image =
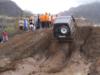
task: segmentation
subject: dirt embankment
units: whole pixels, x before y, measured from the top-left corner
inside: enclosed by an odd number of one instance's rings
[[[2,43],[0,50],[2,52],[0,58],[1,58],[0,63],[0,71],[2,72],[1,75],[17,74],[16,73],[16,71],[18,75],[27,75],[27,74],[32,72],[32,74],[41,72],[46,73],[44,72],[49,73],[53,73],[60,72],[67,64],[68,59],[70,54],[71,54],[71,50],[69,53],[69,49],[72,50],[72,48],[71,48],[73,44],[71,43],[64,43],[58,42],[58,41],[53,39],[52,35],[52,31],[48,29],[46,30],[40,30],[33,33],[34,32],[29,32],[18,35],[17,35],[12,39],[5,44],[3,45]],[[25,68],[30,67],[27,69]],[[27,70],[26,72],[24,71]]]
[[[46,47],[47,49],[50,43],[51,38],[50,38],[51,36],[50,35],[51,33],[47,30],[40,31],[42,30],[38,31],[37,31],[33,33],[34,32],[28,32],[18,35],[17,35],[12,39],[10,40],[6,43],[1,45],[0,52],[0,71],[2,71],[6,69],[10,69],[8,68],[12,67],[13,64],[11,64],[17,60],[31,56],[32,56],[38,52],[40,53],[41,52],[46,52],[45,49],[46,51]]]
[[[74,75],[86,75],[91,74],[95,71],[94,68],[96,67],[96,72],[100,68],[95,66],[97,66],[98,65],[100,56],[99,55],[99,44],[100,46],[99,38],[100,34],[99,31],[100,28],[95,28],[90,26],[86,26],[84,27],[79,27],[78,30],[79,31],[78,33],[80,36],[79,40],[75,40],[72,42],[58,42],[58,41],[53,39],[52,34],[52,30],[50,29],[43,30],[39,30],[33,33],[34,32],[27,32],[16,36],[5,44],[3,45],[2,43],[0,50],[0,75],[67,75],[65,74]],[[97,57],[97,60],[94,61],[95,57]],[[92,64],[92,69],[91,67]]]
[[[89,60],[91,63],[92,61],[92,64],[90,68],[90,72],[89,75],[100,75],[100,27],[94,27],[91,33],[91,36],[90,34],[86,41],[83,47],[82,46],[82,50],[81,50],[85,57],[86,56]]]

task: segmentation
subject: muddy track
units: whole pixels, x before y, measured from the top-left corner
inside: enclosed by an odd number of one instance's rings
[[[92,59],[93,57],[98,56],[99,58],[99,54],[97,49],[99,48],[99,38],[98,38],[100,35],[98,31],[99,31],[99,28],[88,27],[84,26],[86,27],[79,27],[78,29],[78,33],[77,33],[75,38],[78,38],[70,42],[58,42],[57,40],[53,40],[52,31],[51,29],[39,30],[35,32],[28,32],[18,35],[17,35],[8,42],[6,44],[2,44],[0,50],[0,73],[1,71],[0,75],[21,75],[49,75],[47,74],[56,75],[66,75],[66,71],[68,73],[73,73],[69,75],[75,75],[76,71],[77,72],[81,74],[87,75],[89,70],[89,66],[88,57]],[[96,50],[94,50],[92,51],[91,46],[93,47],[96,46],[92,43],[96,42],[97,45]],[[80,68],[80,72],[78,72],[77,68]],[[92,55],[93,52],[95,52],[95,55]],[[96,54],[97,52],[97,56]],[[87,59],[85,59],[86,57]],[[96,40],[93,40],[94,39]],[[91,41],[92,40],[94,41]],[[85,69],[87,70],[84,70]]]
[[[7,68],[8,70],[9,67],[8,66],[12,64],[13,62],[13,61],[21,59],[27,57],[34,55],[35,53],[40,51],[41,48],[41,51],[45,50],[49,45],[51,43],[47,43],[50,42],[49,36],[50,34],[51,33],[46,30],[43,31],[39,31],[32,33],[34,32],[23,33],[25,34],[15,36],[11,41],[10,39],[10,42],[5,43],[7,44],[2,45],[2,48],[0,48],[0,53],[1,57],[0,55],[1,61],[0,59],[1,63],[3,61],[5,61],[4,64],[5,62],[4,66],[1,65],[0,70],[2,71],[6,69]],[[10,63],[6,63],[6,61],[10,61],[8,62]],[[43,46],[44,45],[46,46]]]
[[[3,61],[9,61],[9,62],[4,64],[4,66],[1,66],[0,69],[1,72],[6,71],[4,70],[15,69],[13,68],[16,62],[17,61],[23,59],[27,57],[35,57],[39,62],[40,60],[46,58],[44,59],[46,60],[42,61],[40,67],[42,67],[42,70],[45,70],[47,72],[57,72],[64,68],[65,67],[68,60],[67,59],[69,58],[69,54],[71,54],[71,44],[67,43],[63,43],[59,42],[56,40],[52,40],[53,36],[52,38],[51,30],[42,30],[44,31],[39,31],[32,33],[34,32],[28,32],[24,34],[20,35],[16,35],[11,41],[6,43],[7,44],[4,44],[0,50],[2,52],[1,55],[1,62]],[[46,67],[50,66],[49,67],[49,68]],[[28,36],[27,38],[25,37]],[[43,56],[44,58],[42,58]],[[39,57],[36,57],[37,56]],[[4,59],[5,57],[5,60]]]

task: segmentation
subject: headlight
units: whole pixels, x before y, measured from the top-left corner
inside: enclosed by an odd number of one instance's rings
[[[61,28],[61,32],[62,34],[66,34],[67,32],[67,28],[63,28],[65,27]]]

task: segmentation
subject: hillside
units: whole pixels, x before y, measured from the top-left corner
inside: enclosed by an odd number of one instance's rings
[[[100,9],[99,11],[100,6],[100,2],[96,2],[88,4],[77,6],[79,7],[72,8],[67,11],[66,11],[62,13],[59,14],[66,15],[70,15],[68,14],[73,15],[79,17],[83,16],[84,17],[90,20],[90,21],[94,21],[96,23],[100,23],[100,13],[99,15]]]
[[[21,15],[22,11],[17,5],[17,4],[10,0],[0,0],[0,15],[15,16],[17,16]]]

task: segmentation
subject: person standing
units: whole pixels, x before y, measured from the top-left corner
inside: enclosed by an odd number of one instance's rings
[[[43,13],[41,16],[40,14],[39,20],[40,18],[41,28],[45,28],[45,15]]]
[[[49,17],[48,13],[45,13],[45,17],[44,15],[45,19],[45,28],[49,28]]]
[[[40,20],[39,15],[36,15],[34,18],[34,24],[36,28],[36,29],[40,29]]]
[[[30,29],[31,31],[35,31],[36,27],[35,27],[33,19],[29,19]]]
[[[24,30],[27,31],[28,31],[28,20],[26,19],[24,19]]]
[[[36,24],[37,22],[37,29],[40,29],[41,25],[40,20],[39,16],[40,18],[40,15],[38,15],[37,20]]]
[[[0,43],[2,43],[3,39],[1,35],[0,36]]]
[[[2,34],[3,38],[3,42],[4,42],[8,41],[8,34],[5,30]]]
[[[20,19],[19,22],[19,29],[22,30],[23,30],[24,23],[23,19]]]

